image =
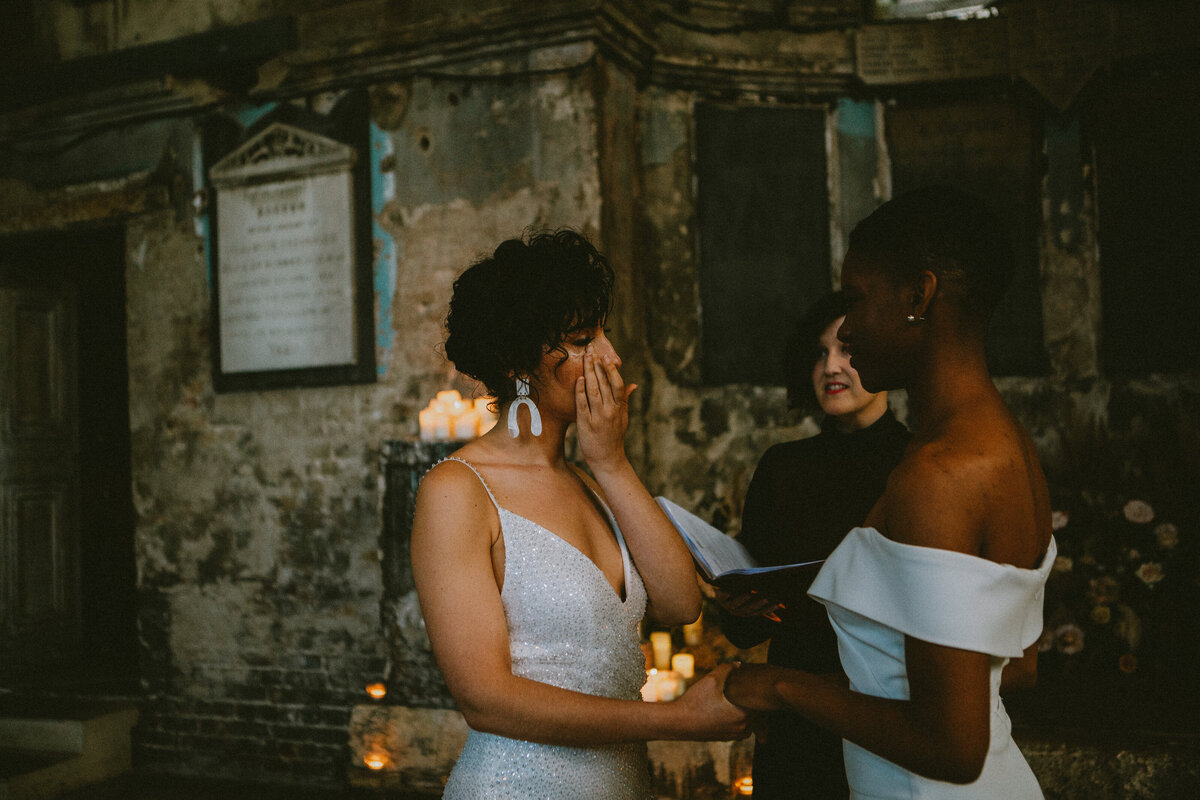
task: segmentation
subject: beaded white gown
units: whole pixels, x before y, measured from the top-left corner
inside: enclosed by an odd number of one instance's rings
[[[954,784],[921,777],[849,741],[842,742],[851,798],[865,800],[1035,800],[1043,797],[1035,777],[1012,738],[1010,720],[999,695],[1001,672],[1011,658],[1018,658],[1041,635],[1045,583],[1057,553],[1053,537],[1038,568],[1024,569],[957,552],[893,542],[871,527],[852,529],[829,557],[809,589],[809,595],[825,605],[838,639],[839,656],[852,690],[872,696],[908,700],[909,691],[904,652],[905,635],[940,645],[984,653],[991,657],[991,722],[989,751],[980,777],[971,784]]]
[[[474,466],[455,457],[477,473],[498,511],[505,550],[504,578],[501,598],[507,620],[513,674],[586,694],[638,701],[645,676],[638,626],[646,610],[647,594],[612,513],[597,495],[620,547],[624,571],[625,598],[620,598],[599,568],[579,550],[543,526],[501,507]],[[578,747],[541,744],[470,730],[464,748],[449,777],[443,797],[449,800],[559,800],[648,800],[651,796],[649,767],[644,743]]]

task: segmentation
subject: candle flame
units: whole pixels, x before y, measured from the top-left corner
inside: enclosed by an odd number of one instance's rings
[[[388,759],[386,755],[377,752],[373,752],[364,757],[364,762],[367,767],[372,770],[382,770],[387,765]]]
[[[743,796],[751,796],[753,793],[753,784],[751,776],[746,776],[735,781],[734,786],[738,795]]]
[[[380,682],[375,682],[367,685],[365,688],[366,693],[375,700],[381,699],[387,695],[387,689],[384,683]]]
[[[462,398],[457,390],[444,390],[438,392],[425,408],[418,412],[418,427],[421,440],[428,441],[468,440],[478,437],[493,427],[497,417],[486,405],[493,399],[485,397],[472,400]]]

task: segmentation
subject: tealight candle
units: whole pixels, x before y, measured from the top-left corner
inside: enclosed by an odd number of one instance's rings
[[[658,631],[650,633],[650,639],[653,650],[654,658],[654,667],[659,670],[665,670],[669,668],[670,664],[672,648],[671,641],[671,636],[670,632]]]

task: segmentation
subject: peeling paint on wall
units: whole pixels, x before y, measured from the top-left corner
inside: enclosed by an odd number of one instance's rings
[[[372,121],[370,125],[370,147],[372,190],[372,232],[375,256],[374,273],[377,364],[377,372],[380,378],[386,376],[389,357],[395,343],[395,332],[392,322],[392,310],[388,298],[394,296],[396,287],[397,253],[395,240],[379,223],[378,218],[384,208],[395,196],[394,149],[390,138],[385,131]]]

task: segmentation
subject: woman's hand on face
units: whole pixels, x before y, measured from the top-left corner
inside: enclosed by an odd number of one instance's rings
[[[756,592],[733,594],[725,590],[714,587],[716,601],[731,615],[739,617],[755,617],[762,616],[775,621],[781,621],[777,613],[784,608],[783,604],[776,602],[765,596]]]
[[[577,413],[576,423],[580,448],[593,472],[600,466],[625,458],[624,438],[628,423],[628,398],[636,388],[636,384],[626,385],[612,359],[588,352],[584,354],[583,375],[576,381],[575,394]]]
[[[673,702],[684,710],[689,721],[687,739],[716,741],[745,738],[750,732],[748,714],[725,698],[724,689],[726,680],[733,670],[733,665],[721,664],[697,681],[678,699]]]
[[[774,711],[784,706],[776,690],[776,681],[780,673],[780,668],[765,664],[747,664],[733,671],[724,683],[724,694],[727,699],[739,707],[748,711]]]

